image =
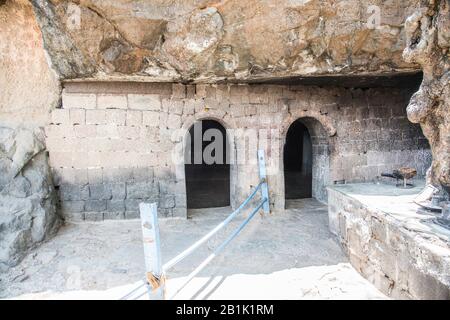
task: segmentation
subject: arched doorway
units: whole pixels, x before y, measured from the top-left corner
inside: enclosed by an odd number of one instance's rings
[[[296,120],[291,124],[286,133],[286,139],[283,152],[285,200],[290,200],[310,198],[314,198],[322,202],[327,202],[327,192],[326,188],[329,183],[330,177],[330,151],[328,135],[324,127],[317,119],[310,117],[304,117]]]
[[[296,120],[289,128],[287,134],[283,152],[285,185],[285,199],[295,199],[312,198],[312,163],[313,159],[312,150],[312,143],[310,134],[306,126],[300,121],[300,120]]]
[[[229,147],[226,130],[220,123],[214,120],[199,120],[189,130],[188,138],[186,139],[185,152],[185,167],[187,207],[189,209],[220,207],[230,206],[230,177],[229,152]]]

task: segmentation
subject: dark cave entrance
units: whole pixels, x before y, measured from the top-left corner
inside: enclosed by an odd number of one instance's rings
[[[306,126],[300,120],[296,120],[289,128],[287,134],[283,152],[285,189],[285,199],[297,199],[312,198],[312,181],[313,159],[313,149],[311,136]]]
[[[187,139],[185,147],[185,167],[187,202],[187,209],[223,207],[230,205],[230,165],[228,160],[229,147],[226,130],[219,122],[212,120],[202,120],[196,122],[189,130],[189,139]]]

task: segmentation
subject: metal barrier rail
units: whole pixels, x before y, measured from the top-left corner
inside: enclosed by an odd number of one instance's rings
[[[128,299],[145,286],[150,298],[159,299],[163,299],[165,295],[164,275],[166,271],[173,267],[190,255],[197,249],[232,221],[242,209],[244,209],[260,190],[262,200],[253,210],[250,214],[230,236],[219,246],[196,268],[188,275],[185,281],[170,298],[173,298],[201,271],[217,256],[223,251],[226,247],[243,229],[251,220],[262,207],[266,213],[270,213],[268,186],[266,179],[266,173],[264,152],[259,149],[258,156],[260,182],[253,191],[241,205],[224,220],[208,233],[188,248],[172,259],[163,265],[161,265],[161,258],[159,234],[159,228],[157,220],[157,211],[156,204],[141,203],[140,207],[144,247],[144,251],[147,274],[145,282],[120,299],[123,300]],[[134,297],[134,299],[138,299],[143,296],[146,292]]]
[[[187,249],[163,265],[163,272],[165,272],[183,260],[191,254],[198,248],[212,237],[218,232],[231,222],[237,215],[253,198],[262,186],[264,182],[262,180],[259,184],[248,198],[232,213],[223,221],[207,234]]]
[[[226,247],[242,230],[250,221],[269,199],[266,198],[258,205],[241,225],[209,256],[192,272],[188,276],[184,283],[180,286],[170,299],[173,299],[194,277],[208,265],[211,261],[223,251]]]

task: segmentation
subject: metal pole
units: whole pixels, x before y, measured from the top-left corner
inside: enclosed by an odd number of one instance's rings
[[[192,272],[188,276],[184,283],[177,290],[171,297],[170,299],[173,299],[194,277],[206,267],[209,263],[223,251],[226,247],[242,230],[249,222],[262,207],[267,203],[268,199],[266,198],[255,208],[247,218],[221,245],[209,256]]]
[[[165,289],[161,259],[161,253],[159,229],[157,214],[157,207],[156,203],[139,203],[141,223],[143,237],[143,242],[147,282],[150,287],[149,290],[149,295],[150,299],[159,300],[164,299],[164,293]]]
[[[229,223],[250,201],[256,194],[262,186],[264,182],[260,182],[260,183],[243,203],[232,213],[223,221],[207,234],[191,246],[172,259],[162,266],[162,275],[168,270],[187,257]],[[132,298],[136,299],[133,295],[137,294],[140,289],[146,286],[148,287],[148,281],[144,281],[143,283],[121,298],[121,300],[124,300]],[[142,212],[148,211],[152,212],[152,209],[147,209],[148,203],[142,210],[140,207],[141,215],[141,222],[142,220]],[[137,298],[143,295],[141,292]],[[155,225],[158,226],[156,218]],[[153,217],[149,219],[153,222]],[[146,246],[144,241],[144,251]],[[146,256],[146,264],[148,260],[149,261]],[[147,270],[152,269],[149,266]],[[159,242],[159,236],[158,238],[158,244]],[[157,214],[153,215],[156,217]],[[155,210],[157,210],[155,205]]]
[[[270,203],[269,199],[268,186],[266,174],[265,155],[264,150],[258,150],[258,157],[259,173],[260,179],[263,183],[261,187],[261,195],[262,199],[267,199],[267,200],[264,204],[263,209],[266,214],[270,214]]]
[[[262,207],[266,213],[270,213],[270,206],[265,163],[265,156],[263,150],[258,150],[258,159],[260,182],[252,193],[239,207],[217,226],[207,234],[187,249],[162,266],[159,233],[159,227],[157,217],[157,208],[156,204],[140,203],[140,209],[146,269],[146,281],[124,297],[122,299],[128,298],[142,287],[147,286],[150,298],[153,299],[164,299],[165,293],[165,286],[163,276],[165,271],[169,269],[188,256],[208,240],[230,222],[250,201],[261,188],[261,193],[262,201],[252,212],[233,234],[228,237],[223,243],[188,276],[187,280],[175,293],[172,298],[181,290],[211,261],[220,253],[224,250],[227,245],[233,240]],[[141,294],[136,299],[143,295]]]

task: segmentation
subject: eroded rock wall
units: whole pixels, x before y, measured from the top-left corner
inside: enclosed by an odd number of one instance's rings
[[[43,125],[49,120],[50,111],[57,105],[60,98],[59,82],[54,72],[49,67],[43,45],[41,32],[36,22],[33,10],[29,2],[24,0],[7,0],[0,3],[0,124],[14,126],[18,124],[29,124],[30,126]]]
[[[51,69],[44,49],[41,30],[36,21],[33,9],[29,1],[23,0],[0,1],[0,272],[19,263],[29,250],[55,233],[60,225],[60,220],[56,213],[54,188],[49,167],[42,127],[49,122],[50,114],[59,104],[61,90],[57,73]]]
[[[247,1],[231,0],[213,1],[207,0],[171,1],[169,6],[165,0],[145,1],[114,0],[80,0],[76,1],[56,0],[31,0],[41,27],[46,47],[55,68],[64,78],[94,77],[98,79],[117,76],[123,79],[132,76],[144,76],[155,81],[208,81],[282,77],[297,75],[373,73],[417,70],[417,65],[405,62],[401,55],[405,45],[404,20],[412,11],[415,0],[390,1],[372,0],[357,0]]]
[[[407,109],[409,120],[415,123],[420,123],[424,134],[430,142],[433,158],[433,162],[428,174],[428,181],[437,186],[442,185],[450,189],[450,68],[449,55],[450,43],[450,0],[421,0],[417,10],[408,19],[406,23],[407,41],[407,47],[404,52],[405,61],[419,63],[424,71],[424,79],[418,92],[414,94]]]
[[[0,255],[0,272],[10,267],[17,265],[29,250],[57,232],[61,220],[56,213],[56,204],[54,190],[46,153],[43,130],[15,129],[0,126]]]

